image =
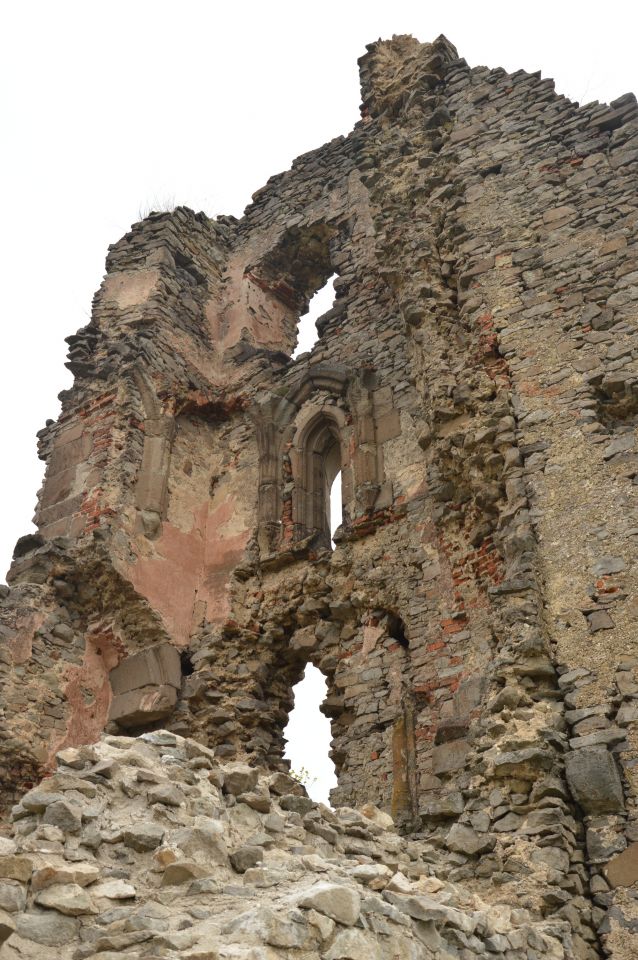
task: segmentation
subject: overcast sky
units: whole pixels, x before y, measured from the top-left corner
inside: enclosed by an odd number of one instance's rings
[[[533,3],[393,0],[319,0],[315,3],[286,0],[182,1],[150,0],[23,0],[5,5],[0,24],[0,81],[3,143],[2,290],[3,326],[0,379],[3,420],[2,471],[0,475],[0,580],[8,566],[15,539],[32,529],[30,522],[42,469],[35,455],[35,432],[58,413],[57,392],[69,386],[63,338],[88,322],[92,295],[101,281],[107,245],[117,240],[142,213],[158,205],[185,204],[212,215],[229,212],[237,216],[270,175],[289,167],[295,156],[349,130],[358,118],[359,93],[356,61],[369,41],[407,31],[425,42],[444,32],[470,64],[536,71],[555,79],[557,90],[581,102],[610,100],[638,87],[635,2],[613,0],[603,3],[537,0]]]

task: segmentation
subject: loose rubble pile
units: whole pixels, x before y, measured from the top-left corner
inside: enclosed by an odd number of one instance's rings
[[[237,763],[220,766],[211,750],[193,741],[161,730],[135,738],[106,736],[97,744],[60,751],[55,774],[27,793],[13,811],[13,839],[0,838],[0,957],[4,960],[108,960],[142,958],[162,960],[293,960],[448,960],[490,956],[512,960],[571,958],[569,926],[565,921],[541,921],[519,906],[486,903],[460,886],[437,879],[432,848],[426,842],[402,838],[394,832],[391,818],[374,807],[331,809],[308,798],[302,786],[284,773],[274,774]]]

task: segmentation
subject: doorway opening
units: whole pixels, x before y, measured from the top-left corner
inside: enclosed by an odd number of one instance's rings
[[[300,318],[297,330],[297,343],[291,359],[297,359],[301,354],[311,351],[319,338],[316,322],[321,316],[332,308],[334,301],[334,293],[333,282],[337,274],[333,274],[319,290],[314,294],[309,303],[307,312]]]
[[[327,684],[324,676],[318,668],[309,663],[305,669],[303,679],[293,687],[294,705],[283,733],[286,743],[284,757],[290,761],[292,774],[301,781],[312,799],[330,805],[329,792],[338,785],[334,765],[329,755],[331,736],[330,720],[320,712],[320,707],[327,695]]]

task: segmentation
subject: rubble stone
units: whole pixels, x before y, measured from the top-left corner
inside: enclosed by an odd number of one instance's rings
[[[584,811],[590,814],[617,813],[623,810],[623,792],[619,774],[613,757],[605,747],[581,748],[568,754],[566,758],[566,775],[569,786],[576,801]]]

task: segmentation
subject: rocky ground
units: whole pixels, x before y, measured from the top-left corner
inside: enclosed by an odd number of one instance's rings
[[[488,957],[524,960],[573,957],[567,922],[540,920],[525,909],[503,904],[487,904],[461,886],[436,878],[434,850],[426,841],[406,840],[395,832],[391,818],[374,807],[332,809],[308,799],[302,786],[286,775],[237,764],[219,765],[212,751],[192,740],[162,731],[135,738],[107,736],[94,745],[60,751],[56,772],[26,794],[12,812],[12,837],[0,837],[0,959],[106,960],[148,958],[195,960],[405,960]]]

